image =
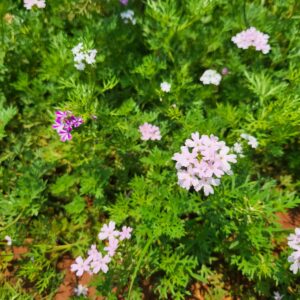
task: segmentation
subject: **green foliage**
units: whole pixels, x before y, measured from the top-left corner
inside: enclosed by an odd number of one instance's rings
[[[0,231],[1,235],[0,284],[0,299],[52,299],[63,280],[64,272],[59,271],[58,266],[63,257],[85,256],[90,245],[95,243],[101,226],[113,219],[119,227],[124,225],[133,227],[132,239],[122,244],[109,266],[109,271],[93,277],[92,284],[105,299],[116,299],[120,296],[132,300],[149,296],[155,299],[185,299],[191,296],[193,284],[205,285],[207,299],[222,299],[227,296],[242,299],[270,299],[277,290],[288,299],[300,299],[299,276],[290,272],[287,257],[291,254],[285,239],[290,231],[282,228],[277,213],[285,213],[299,206],[300,169],[299,146],[300,134],[299,3],[293,0],[285,1],[165,0],[129,1],[128,7],[121,5],[118,0],[103,1],[81,0],[47,0],[45,9],[25,10],[22,1],[0,0],[0,169]],[[201,192],[187,191],[178,186],[175,165],[172,157],[196,130],[201,134],[215,134],[231,148],[243,132],[255,136],[260,144],[255,150],[243,143],[244,157],[240,156],[231,176],[225,175],[213,194],[205,198]],[[238,49],[230,37],[252,25],[270,36],[271,53],[263,54],[252,49]],[[62,143],[52,126],[56,110],[69,111],[85,120],[83,124],[72,132],[72,140]],[[97,49],[96,62],[80,72],[75,68],[71,49],[81,41],[89,49]],[[159,141],[142,141],[137,127],[146,122],[159,126],[163,138]],[[198,80],[206,69],[215,69],[220,73],[225,66],[229,71],[218,86],[204,85]],[[16,249],[7,245],[4,238],[11,235],[15,247],[26,246],[28,252],[17,259],[14,255]],[[127,9],[134,10],[137,24],[124,23],[119,14]],[[171,83],[171,91],[165,94],[159,86],[164,81]]]

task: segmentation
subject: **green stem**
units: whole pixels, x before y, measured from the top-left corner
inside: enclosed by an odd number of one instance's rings
[[[16,217],[14,221],[10,223],[6,226],[2,228],[0,228],[0,232],[5,230],[16,223],[21,217],[25,209],[23,209],[20,214]]]
[[[138,261],[131,278],[131,281],[128,294],[128,299],[130,299],[132,287],[133,287],[133,284],[137,275],[137,273],[139,269],[143,259],[146,254],[148,250],[153,241],[153,239],[149,239],[144,248],[145,249],[143,249]]]

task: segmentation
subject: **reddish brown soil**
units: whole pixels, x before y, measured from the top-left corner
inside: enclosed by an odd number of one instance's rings
[[[54,300],[65,300],[70,299],[71,296],[74,295],[74,288],[79,284],[86,286],[87,286],[89,291],[88,292],[88,297],[89,299],[98,300],[103,300],[104,298],[97,296],[96,295],[96,289],[95,287],[88,287],[88,286],[92,278],[92,276],[85,272],[81,278],[77,281],[76,275],[70,271],[70,267],[74,260],[67,256],[64,256],[57,266],[58,270],[65,272],[65,275],[63,283],[60,286],[54,298]]]
[[[279,216],[279,221],[283,228],[288,229],[293,229],[300,226],[300,209],[298,208],[296,209],[291,210],[287,213],[277,213],[278,218]]]

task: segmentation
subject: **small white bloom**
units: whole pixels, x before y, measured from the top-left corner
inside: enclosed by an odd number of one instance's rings
[[[248,144],[253,148],[257,148],[258,146],[258,142],[256,138],[252,136],[250,136],[248,140]]]
[[[85,54],[81,52],[77,52],[79,53],[76,53],[74,57],[74,61],[80,63],[85,59]]]
[[[281,293],[278,292],[274,292],[274,300],[282,300],[283,296],[279,294]]]
[[[12,245],[12,240],[10,236],[6,235],[4,239],[7,241],[7,245],[10,246]]]
[[[71,49],[73,50],[71,50],[74,55],[80,53],[83,48],[83,43],[79,43],[78,45],[73,48]]]
[[[88,64],[92,64],[96,62],[96,58],[97,50],[95,49],[88,50],[84,50],[84,48],[83,43],[80,43],[71,50],[74,56],[75,68],[81,71],[85,69],[86,66],[85,63]]]
[[[170,92],[171,88],[171,84],[167,82],[162,82],[160,85],[162,91],[168,93]]]
[[[130,21],[134,26],[136,23],[136,19],[134,17],[134,11],[130,10],[129,10],[122,12],[120,15],[124,22],[124,23],[128,23]]]
[[[91,49],[93,50],[89,50],[85,55],[85,59],[87,64],[92,64],[96,62],[95,56],[96,58],[97,50],[95,49]]]
[[[243,152],[242,145],[241,144],[236,142],[233,146],[234,153],[235,152],[239,154],[241,154]]]
[[[77,64],[75,64],[75,67],[76,69],[81,71],[85,69],[85,64],[81,62]]]
[[[88,290],[88,288],[80,284],[76,287],[78,288],[74,288],[74,291],[77,296],[82,296],[80,295],[87,296]]]
[[[202,81],[204,85],[213,84],[215,85],[219,85],[221,81],[222,77],[217,71],[209,69],[210,70],[206,70],[200,78],[200,81]]]
[[[241,133],[241,137],[246,140],[248,141],[248,145],[249,145],[253,148],[257,148],[259,143],[258,142],[256,138],[255,137],[248,134],[243,133],[242,135]]]

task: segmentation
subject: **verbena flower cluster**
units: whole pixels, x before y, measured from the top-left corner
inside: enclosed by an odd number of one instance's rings
[[[46,6],[46,4],[45,0],[24,0],[24,7],[28,10],[32,9],[33,6],[35,6],[39,8],[45,8]]]
[[[259,31],[254,27],[250,27],[250,28],[237,34],[236,36],[232,37],[232,41],[236,44],[238,48],[247,49],[252,46],[258,51],[260,51],[265,54],[267,54],[271,49],[270,45],[268,43],[269,35],[263,33]]]
[[[156,126],[148,123],[147,122],[140,126],[139,125],[139,130],[141,134],[141,139],[146,141],[147,140],[160,140],[161,138],[160,130],[159,127]]]
[[[209,69],[210,70],[206,70],[200,78],[200,81],[205,85],[211,84],[215,85],[219,85],[221,81],[222,77],[217,71]]]
[[[125,10],[127,11],[122,12],[120,16],[121,16],[121,17],[124,22],[124,23],[128,23],[130,22],[134,25],[136,24],[136,20],[134,16],[134,11],[130,10]]]
[[[63,142],[67,141],[72,139],[71,131],[75,128],[79,127],[83,122],[83,119],[80,117],[76,117],[69,111],[57,111],[56,113],[56,117],[55,122],[52,126],[52,128],[56,130],[60,137]]]
[[[107,273],[109,269],[108,265],[112,258],[115,254],[119,246],[120,241],[131,238],[132,227],[123,226],[121,231],[116,230],[115,223],[116,222],[110,221],[109,224],[105,224],[101,229],[100,233],[98,235],[99,240],[103,241],[107,239],[108,243],[103,250],[107,253],[103,254],[97,249],[97,245],[93,244],[88,252],[88,256],[85,260],[80,256],[76,258],[75,263],[71,265],[71,271],[76,273],[77,276],[82,276],[85,271],[91,274],[96,274],[100,272]]]
[[[89,64],[90,65],[96,62],[96,58],[97,50],[95,49],[88,50],[84,50],[84,46],[83,43],[80,43],[77,45],[71,50],[74,56],[75,68],[79,70],[84,70],[86,66],[86,64]]]
[[[297,274],[300,268],[300,228],[296,228],[295,230],[295,234],[290,234],[288,237],[288,244],[290,248],[294,250],[294,252],[288,257],[288,261],[291,263],[290,270],[295,274]]]
[[[182,187],[188,190],[192,187],[197,191],[203,190],[205,195],[207,196],[214,193],[213,187],[219,185],[221,177],[226,174],[231,174],[231,164],[237,162],[236,155],[230,152],[230,148],[226,146],[225,142],[219,141],[218,137],[211,135],[210,136],[204,135],[200,136],[198,132],[192,134],[191,139],[187,139],[184,146],[181,147],[181,153],[175,153],[172,159],[176,161],[176,165],[178,180],[178,184]]]

